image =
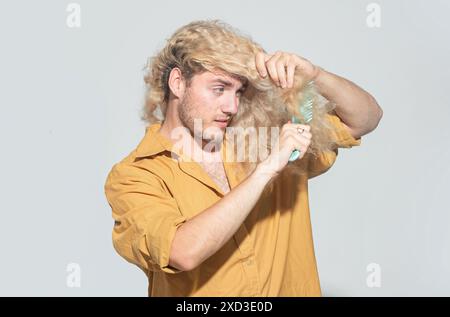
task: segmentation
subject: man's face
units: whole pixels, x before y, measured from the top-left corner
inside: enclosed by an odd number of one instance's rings
[[[183,97],[180,104],[179,113],[180,119],[184,126],[190,130],[192,135],[200,136],[205,140],[213,140],[223,136],[225,129],[230,122],[233,116],[237,113],[240,96],[243,90],[243,83],[237,79],[230,76],[222,72],[214,73],[207,71],[203,73],[194,75],[191,80],[190,86],[186,88],[186,92]],[[196,124],[194,129],[194,119]],[[197,123],[201,122],[201,126]]]

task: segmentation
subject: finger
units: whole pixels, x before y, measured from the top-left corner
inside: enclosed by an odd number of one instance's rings
[[[288,88],[292,88],[294,83],[294,77],[296,65],[295,63],[289,63],[287,67],[287,86]]]
[[[276,64],[277,61],[280,56],[280,53],[277,52],[276,54],[269,59],[266,63],[267,69],[270,76],[277,86],[280,86],[278,75],[277,71]]]
[[[276,67],[279,80],[279,82],[282,88],[285,88],[286,86],[286,66],[287,62],[285,58],[281,57],[277,60],[276,65]]]
[[[311,126],[309,125],[302,124],[296,123],[287,123],[283,126],[285,126],[290,129],[294,129],[296,130],[298,128],[303,128],[304,130],[309,132],[311,130]]]
[[[285,132],[289,135],[293,135],[298,136],[303,140],[311,142],[312,136],[312,134],[306,131],[305,131],[302,133],[300,133],[296,130],[288,130]]]
[[[270,58],[274,56],[274,54],[265,54],[264,61],[265,62],[267,62]]]
[[[310,125],[300,124],[295,124],[295,128],[298,129],[296,128],[301,128],[305,130],[306,131],[310,132],[311,128],[311,126]]]
[[[310,132],[306,131],[305,131],[302,133],[300,134],[302,135],[308,139],[311,140],[312,138],[312,134]]]
[[[294,130],[288,130],[291,131],[295,131],[292,133],[295,133],[304,137],[307,139],[311,140],[312,138],[312,134],[309,132],[305,130],[303,130],[300,134],[300,131],[296,129]]]
[[[267,75],[267,71],[265,61],[266,55],[262,52],[258,52],[256,55],[255,62],[257,70],[261,77],[265,78]]]
[[[289,148],[291,151],[296,150],[300,150],[301,154],[301,157],[306,152],[311,142],[310,140],[305,138],[298,134],[292,133],[294,134],[289,133],[289,134],[285,136],[285,142],[289,142]]]

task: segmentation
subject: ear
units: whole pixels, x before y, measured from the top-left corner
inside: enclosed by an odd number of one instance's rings
[[[182,74],[181,70],[177,67],[174,67],[171,71],[169,75],[168,84],[170,90],[172,94],[176,96],[177,98],[181,98],[184,94],[185,88],[185,81]]]

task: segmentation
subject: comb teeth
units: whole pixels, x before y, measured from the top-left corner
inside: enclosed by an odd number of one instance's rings
[[[304,123],[308,123],[312,120],[313,114],[313,101],[314,95],[313,93],[314,89],[313,85],[314,81],[311,81],[307,83],[304,94],[304,98],[299,106],[299,112],[302,116],[304,120]],[[298,150],[294,150],[291,154],[289,159],[289,163],[290,162],[297,160],[300,155],[300,151]],[[292,123],[300,123],[300,121],[294,116],[293,115],[291,119]]]
[[[313,81],[311,81],[307,83],[305,91],[305,95],[303,100],[299,106],[299,111],[303,118],[305,123],[309,123],[312,119],[313,115],[313,85]]]
[[[308,99],[305,103],[300,106],[300,112],[302,115],[306,123],[309,123],[312,119],[313,112],[312,109],[313,102],[312,99]]]

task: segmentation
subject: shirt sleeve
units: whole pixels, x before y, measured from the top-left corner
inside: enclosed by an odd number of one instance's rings
[[[312,178],[324,173],[330,169],[335,162],[338,155],[338,148],[350,148],[354,146],[359,146],[361,143],[361,137],[357,139],[353,137],[348,129],[343,124],[340,118],[334,113],[326,114],[327,118],[332,125],[333,129],[330,133],[330,137],[334,145],[332,150],[324,151],[319,153],[318,156],[310,155],[308,165],[308,179]]]
[[[128,261],[135,264],[147,273],[149,271],[162,271],[168,273],[178,273],[182,271],[169,266],[169,258],[171,245],[177,229],[181,224],[187,220],[181,213],[174,198],[170,194],[160,177],[138,166],[122,162],[113,166],[107,178],[105,185],[105,194],[112,211],[115,222],[112,235],[114,247],[119,254]]]

